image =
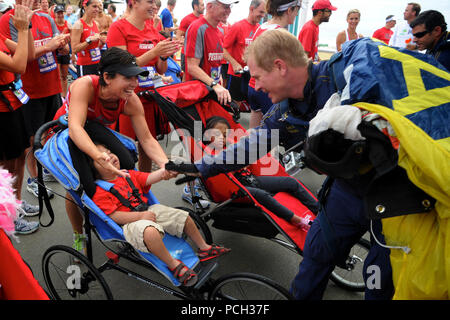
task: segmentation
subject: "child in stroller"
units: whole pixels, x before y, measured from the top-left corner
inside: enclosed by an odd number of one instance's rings
[[[125,238],[133,247],[144,252],[151,252],[165,263],[177,279],[185,286],[193,286],[197,281],[197,274],[182,262],[172,257],[164,245],[162,239],[165,232],[181,238],[184,232],[199,248],[198,255],[201,261],[206,261],[227,253],[231,250],[214,244],[208,245],[204,240],[192,219],[186,211],[168,207],[160,204],[155,204],[149,207],[142,198],[143,194],[147,193],[153,183],[163,180],[164,169],[160,169],[151,173],[147,173],[130,170],[126,173],[130,176],[125,178],[96,161],[91,160],[91,166],[95,178],[109,182],[106,187],[99,182],[92,200],[106,214],[114,221],[122,227]],[[96,143],[99,152],[105,152],[110,158],[109,162],[120,171],[120,162],[118,157],[103,145]]]
[[[282,176],[257,176],[253,175],[250,169],[246,167],[234,173],[235,177],[242,183],[254,198],[261,204],[269,210],[281,218],[300,228],[308,230],[310,221],[308,219],[297,216],[289,209],[277,201],[272,195],[282,191],[290,194],[298,199],[310,210],[315,214],[317,214],[319,207],[318,201],[310,195],[297,180],[290,177]],[[229,123],[225,118],[218,116],[214,116],[206,120],[205,137],[209,142],[207,149],[211,154],[219,152],[226,147],[227,138],[227,130],[232,129]]]

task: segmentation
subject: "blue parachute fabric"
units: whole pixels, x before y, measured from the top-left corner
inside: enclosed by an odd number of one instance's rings
[[[405,80],[403,64],[397,60],[380,57],[380,46],[388,46],[380,42],[373,41],[369,38],[362,38],[357,40],[347,42],[343,44],[342,51],[334,56],[330,61],[330,66],[336,71],[332,74],[344,76],[345,82],[340,78],[336,79],[338,83],[339,91],[343,92],[341,104],[353,104],[361,101],[378,104],[388,107],[393,109],[393,101],[403,99],[409,95],[407,86]],[[447,70],[431,56],[401,48],[394,48],[400,52],[412,56],[425,62],[441,69]],[[424,81],[429,88],[447,86],[450,84],[441,84],[447,80],[430,75],[425,77]],[[345,95],[345,89],[341,87],[344,82],[347,85],[350,83],[348,95]],[[350,74],[348,79],[345,76],[345,69]],[[437,81],[442,83],[434,83]]]
[[[80,180],[78,174],[73,167],[67,142],[69,137],[67,128],[54,134],[46,143],[44,147],[35,151],[35,157],[57,180],[70,193],[72,197],[80,206],[84,206],[90,210],[90,221],[103,241],[121,241],[126,242],[124,237],[122,228],[118,225],[98,208],[92,200],[83,192],[79,195]],[[173,257],[182,261],[190,268],[194,268],[198,264],[199,260],[196,254],[190,246],[185,240],[166,234],[163,239],[164,244]],[[172,273],[168,268],[166,264],[152,254],[138,251],[140,255],[154,267],[158,270],[176,286],[180,285],[179,281],[173,277]],[[116,132],[111,130],[126,147],[131,151],[136,152],[136,148],[133,140]],[[149,200],[149,204],[154,204],[159,203],[153,193],[149,192],[146,196]]]

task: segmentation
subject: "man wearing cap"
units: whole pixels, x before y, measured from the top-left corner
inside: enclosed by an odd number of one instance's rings
[[[410,2],[406,7],[404,13],[404,18],[405,22],[397,23],[393,31],[394,32],[389,42],[389,45],[392,46],[409,49],[410,50],[417,50],[417,45],[413,41],[412,30],[410,24],[419,14],[421,10],[421,6],[417,3]]]
[[[318,52],[319,30],[319,25],[323,22],[328,22],[333,10],[334,11],[338,9],[330,4],[330,0],[318,0],[312,5],[313,17],[311,20],[304,24],[298,38],[302,44],[309,58],[314,60],[312,61],[319,61]]]
[[[386,22],[385,26],[381,28],[376,30],[373,34],[372,37],[380,40],[388,44],[393,32],[391,29],[395,26],[396,22],[396,18],[392,15],[390,15],[386,17]]]
[[[450,32],[447,32],[447,25],[444,17],[440,12],[433,10],[429,10],[421,13],[411,24],[412,31],[414,38],[414,42],[417,44],[418,50],[427,50],[426,53],[433,56],[443,65],[450,71]]]
[[[213,88],[220,103],[225,104],[231,102],[230,92],[221,85],[221,64],[223,57],[223,30],[217,27],[221,21],[226,21],[231,12],[231,5],[239,1],[233,0],[206,0],[206,13],[204,17],[200,18],[193,22],[186,32],[185,43],[186,69],[186,80],[198,79]]]

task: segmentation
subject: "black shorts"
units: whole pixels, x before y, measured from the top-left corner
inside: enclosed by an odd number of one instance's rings
[[[87,75],[98,75],[98,64],[94,64],[90,65],[77,65],[77,73],[78,77],[81,77]]]
[[[249,79],[246,77],[237,77],[232,75],[228,75],[228,79],[227,86],[228,84],[228,89],[233,100],[238,101],[247,101],[248,99],[248,85]]]
[[[30,146],[29,136],[27,135],[23,116],[23,105],[13,112],[0,112],[0,161],[11,160],[15,159],[22,155],[25,149]]]
[[[65,65],[69,65],[70,63],[70,55],[65,55],[61,56],[56,56],[57,62],[58,64]]]
[[[47,122],[52,121],[55,114],[57,110],[61,107],[62,103],[61,97],[60,93],[52,96],[36,99],[30,99],[28,103],[22,106],[23,110],[25,125],[28,136],[33,136],[40,127]]]

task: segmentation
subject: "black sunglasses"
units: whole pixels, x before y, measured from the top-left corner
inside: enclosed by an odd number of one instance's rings
[[[426,30],[421,32],[419,32],[412,35],[417,38],[421,38],[427,34],[428,33],[430,32]]]

